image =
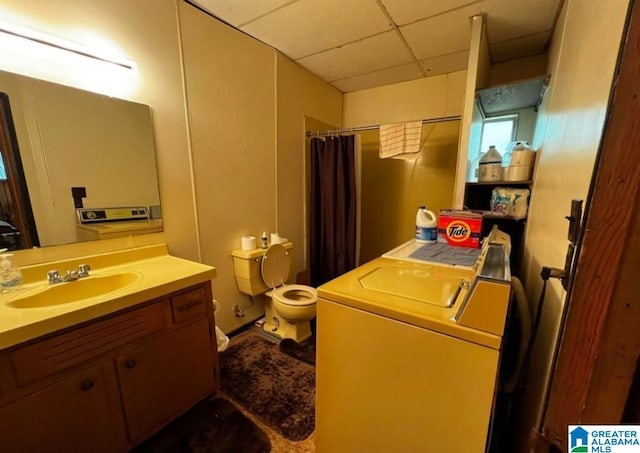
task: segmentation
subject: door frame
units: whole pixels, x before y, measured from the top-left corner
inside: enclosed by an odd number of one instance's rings
[[[629,397],[634,382],[640,350],[640,293],[637,274],[640,268],[640,9],[637,2],[632,1],[624,33],[604,130],[588,197],[574,278],[568,293],[558,356],[552,376],[550,393],[545,409],[541,433],[532,433],[532,451],[550,451],[550,444],[564,451],[567,445],[567,425],[637,423],[628,417],[639,414],[640,403]]]

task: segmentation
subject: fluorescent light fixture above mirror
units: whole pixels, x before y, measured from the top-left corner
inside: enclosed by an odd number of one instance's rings
[[[4,21],[0,21],[0,33],[24,39],[28,41],[64,51],[114,65],[131,70],[135,70],[135,62],[124,58],[86,47],[86,46],[24,27],[20,26]]]

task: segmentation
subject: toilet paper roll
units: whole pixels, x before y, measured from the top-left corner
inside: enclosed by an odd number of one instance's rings
[[[241,246],[242,250],[252,250],[256,248],[256,237],[254,236],[243,236],[241,239]]]

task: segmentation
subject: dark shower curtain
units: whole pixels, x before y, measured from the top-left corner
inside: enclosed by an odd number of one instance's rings
[[[355,137],[351,136],[330,136],[325,139],[311,138],[311,182],[310,237],[310,273],[312,285],[316,287],[355,267],[356,261],[356,206]]]

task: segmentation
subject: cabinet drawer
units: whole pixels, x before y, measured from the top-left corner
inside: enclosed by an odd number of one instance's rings
[[[163,329],[164,325],[164,307],[166,303],[160,302],[97,322],[93,324],[73,330],[19,349],[11,353],[11,357],[16,373],[18,385],[22,385],[98,356],[108,351]]]
[[[187,320],[191,320],[206,317],[206,294],[204,288],[198,288],[191,291],[171,297],[171,302],[173,319],[174,323],[179,323]]]

